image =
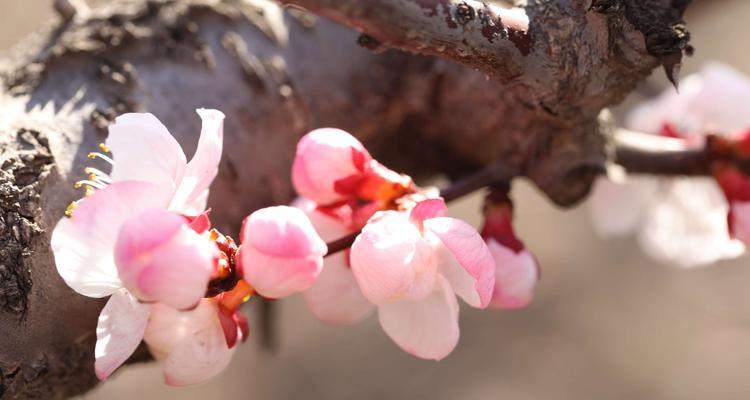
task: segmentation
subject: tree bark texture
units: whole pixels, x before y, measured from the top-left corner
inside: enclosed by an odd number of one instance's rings
[[[121,1],[73,15],[26,40],[1,64],[0,123],[0,398],[64,398],[94,387],[93,360],[96,321],[102,302],[74,294],[57,275],[49,245],[50,232],[69,202],[82,196],[72,183],[85,177],[83,167],[97,164],[86,156],[106,139],[106,127],[115,116],[128,111],[149,111],[161,119],[191,156],[200,132],[195,107],[218,108],[226,113],[224,155],[209,201],[216,226],[226,233],[236,233],[242,218],[259,207],[287,202],[294,196],[288,175],[297,139],[314,127],[333,126],[353,132],[384,164],[419,177],[440,173],[456,177],[497,160],[507,165],[508,176],[526,175],[558,205],[572,205],[588,193],[593,177],[604,168],[605,157],[597,117],[601,109],[618,102],[660,63],[680,52],[685,43],[671,35],[685,5],[676,1],[529,0],[525,8],[531,22],[527,36],[511,38],[491,12],[498,5],[444,0],[305,0],[289,1],[368,33],[364,38],[348,28],[295,9],[285,11],[269,0],[179,1]],[[445,29],[461,29],[458,7],[474,9],[474,30],[492,22],[495,34],[468,33],[467,43],[446,43],[441,51],[430,38]],[[399,30],[420,21],[419,31],[399,42]],[[378,50],[391,46],[408,52]]]

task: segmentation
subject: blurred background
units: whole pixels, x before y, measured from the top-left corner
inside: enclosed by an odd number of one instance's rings
[[[605,240],[597,237],[590,225],[586,203],[570,210],[558,210],[524,181],[514,186],[518,233],[538,258],[543,271],[535,302],[527,309],[513,312],[479,311],[464,306],[461,311],[461,340],[455,352],[439,363],[419,360],[404,353],[383,333],[374,317],[361,324],[348,327],[331,327],[318,322],[306,309],[300,296],[279,302],[277,349],[273,354],[258,348],[256,334],[237,352],[230,367],[216,379],[201,386],[177,389],[164,386],[159,366],[155,363],[126,367],[88,395],[84,399],[204,399],[209,398],[312,399],[588,399],[750,399],[750,381],[747,377],[750,353],[750,259],[744,258],[701,269],[681,269],[655,263],[642,253],[634,239]],[[693,37],[695,56],[686,60],[682,76],[698,69],[705,60],[721,60],[750,76],[747,23],[750,18],[750,0],[702,0],[693,5],[686,18]],[[5,50],[53,16],[49,0],[0,0],[0,52]],[[452,211],[478,226],[479,195],[453,204]],[[667,87],[662,71],[656,71],[649,85]]]

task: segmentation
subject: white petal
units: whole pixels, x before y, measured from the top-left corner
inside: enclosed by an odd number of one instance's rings
[[[377,213],[366,225],[351,247],[350,262],[356,279],[365,297],[375,304],[380,304],[390,299],[404,296],[415,299],[425,297],[432,292],[437,275],[437,260],[434,256],[434,249],[422,236],[416,225],[409,220],[408,214],[394,211]]]
[[[234,349],[229,349],[217,315],[218,309],[213,299],[204,299],[195,309],[188,311],[180,311],[158,304],[154,305],[144,339],[156,358],[164,362],[165,382],[170,385],[178,386],[196,384],[203,382],[215,376],[226,368],[231,360]]]
[[[153,114],[128,113],[117,117],[114,124],[109,127],[109,135],[105,143],[110,150],[115,164],[110,175],[115,181],[134,180],[155,183],[174,192],[183,176],[186,166],[186,158],[180,146],[161,122]]]
[[[153,184],[142,182],[125,181],[112,184],[83,199],[73,213],[72,218],[62,218],[52,232],[51,244],[58,272],[68,285],[78,293],[91,297],[103,297],[109,295],[122,286],[119,279],[113,256],[115,243],[121,226],[125,220],[147,209],[166,206],[168,195]]]
[[[310,310],[317,318],[326,323],[333,324],[351,324],[362,321],[374,311],[375,306],[364,297],[346,260],[346,252],[341,252],[325,258],[323,269],[313,286],[304,293],[304,298]]]
[[[130,357],[139,345],[144,335],[148,319],[150,306],[139,302],[124,289],[120,289],[112,295],[100,314],[96,331],[97,339],[95,350],[95,370],[98,378],[104,380]]]
[[[202,130],[195,154],[187,165],[184,176],[178,187],[170,209],[176,210],[188,215],[196,215],[205,210],[209,187],[217,174],[222,152],[223,140],[223,126],[224,114],[217,110],[197,109],[202,121]]]
[[[661,197],[649,210],[645,218],[645,223],[639,236],[639,240],[645,251],[659,260],[685,267],[700,266],[710,264],[720,259],[736,257],[744,251],[741,243],[730,238],[728,233],[727,218],[728,206],[717,184],[711,178],[676,178],[665,182],[662,190]]]
[[[419,300],[405,300],[386,303],[379,306],[378,311],[380,323],[385,332],[404,350],[420,358],[439,360],[448,355],[455,347],[459,338],[458,314],[459,310],[456,298],[448,283],[440,276],[434,290],[429,296]]]
[[[647,209],[655,197],[659,182],[652,178],[636,177],[628,177],[626,183],[616,183],[604,178],[598,179],[588,202],[588,206],[595,231],[601,236],[606,237],[625,235],[634,232],[643,220]]]

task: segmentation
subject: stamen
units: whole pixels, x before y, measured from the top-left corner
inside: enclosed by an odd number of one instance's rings
[[[73,201],[67,206],[65,211],[64,213],[65,217],[70,218],[73,216],[73,211],[77,208],[78,204],[78,202],[77,201]]]
[[[91,167],[87,167],[83,169],[85,173],[89,174],[89,178],[93,175],[95,175],[97,179],[89,179],[93,180],[97,180],[101,181],[105,183],[112,183],[113,181],[111,177],[106,173],[98,169]]]
[[[91,180],[82,180],[74,183],[74,188],[78,189],[84,186],[85,185],[98,189],[102,189],[107,185]]]
[[[102,151],[106,153],[111,153],[111,152],[108,146],[105,146],[107,145],[103,143],[99,143],[98,146],[101,150]]]
[[[100,158],[105,161],[112,165],[114,165],[114,161],[109,157],[103,154],[95,152],[92,152],[88,154],[88,158],[92,159],[99,158]]]

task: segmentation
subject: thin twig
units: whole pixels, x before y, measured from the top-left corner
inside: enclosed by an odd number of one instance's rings
[[[448,187],[441,190],[440,195],[446,202],[450,202],[480,189],[497,184],[505,184],[518,173],[506,163],[501,161],[497,161],[476,172],[465,177],[453,183]],[[327,244],[328,248],[327,256],[349,248],[353,243],[361,231],[357,231]]]
[[[683,140],[646,134],[622,129],[618,129],[615,134],[615,162],[625,168],[628,173],[637,174],[696,176],[711,175],[713,164],[717,161],[725,161],[733,164],[750,176],[750,159],[733,153],[723,148],[716,146],[717,138],[709,137],[701,148],[692,148],[687,146]]]

